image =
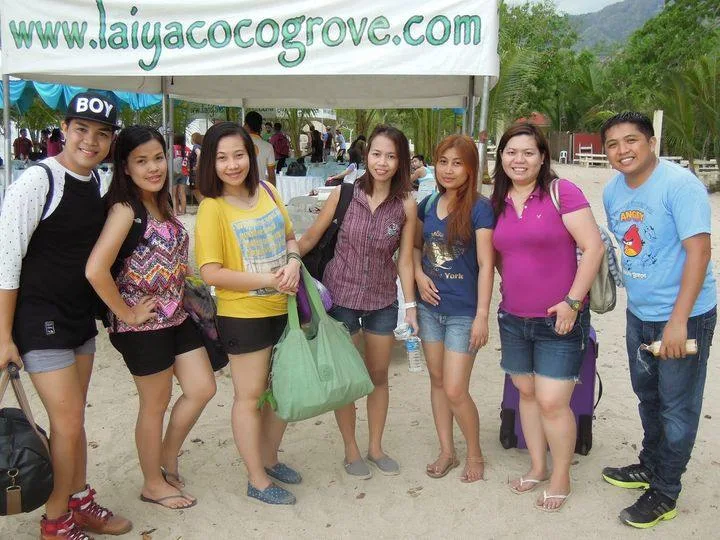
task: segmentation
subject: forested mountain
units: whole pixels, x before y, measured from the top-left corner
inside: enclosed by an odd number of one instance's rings
[[[571,23],[579,35],[578,49],[592,48],[599,47],[601,54],[605,48],[609,48],[618,43],[623,43],[633,31],[643,26],[647,20],[653,17],[663,9],[666,0],[625,0],[605,7],[598,12],[570,16]]]

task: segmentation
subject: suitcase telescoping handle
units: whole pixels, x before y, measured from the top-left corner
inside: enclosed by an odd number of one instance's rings
[[[0,402],[1,404],[6,391],[9,382],[10,382],[19,405],[30,425],[45,447],[49,456],[50,450],[47,438],[39,431],[34,420],[30,406],[20,380],[20,369],[15,363],[10,362],[0,378]]]

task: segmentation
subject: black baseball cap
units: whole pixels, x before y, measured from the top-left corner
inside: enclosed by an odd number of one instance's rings
[[[73,119],[81,119],[95,122],[109,126],[115,130],[121,127],[117,124],[118,110],[117,102],[105,95],[95,92],[81,92],[73,97],[68,106],[67,112],[65,116],[66,121]]]

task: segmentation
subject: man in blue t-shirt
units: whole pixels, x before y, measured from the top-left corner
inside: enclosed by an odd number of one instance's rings
[[[609,227],[621,245],[623,273],[628,299],[626,340],[632,386],[639,400],[639,411],[644,433],[638,464],[603,470],[603,479],[614,485],[627,488],[648,488],[633,505],[623,510],[619,517],[626,524],[640,528],[647,528],[677,515],[676,502],[681,490],[681,477],[691,456],[700,417],[709,351],[716,322],[716,286],[710,261],[711,245],[710,237],[711,227],[710,207],[706,187],[689,171],[673,163],[658,159],[654,152],[656,141],[651,120],[640,113],[628,112],[611,117],[602,127],[601,136],[610,164],[620,172],[604,189],[603,200]],[[641,349],[641,344],[648,344],[661,340],[658,356]],[[686,349],[687,339],[696,339],[698,351],[694,352]]]

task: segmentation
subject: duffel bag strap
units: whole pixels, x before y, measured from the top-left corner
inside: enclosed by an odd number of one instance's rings
[[[10,381],[18,403],[25,416],[33,430],[41,441],[50,456],[50,450],[47,438],[38,430],[26,395],[20,380],[20,371],[18,366],[12,362],[9,363],[0,380],[0,403],[1,403],[8,385],[8,381]]]

